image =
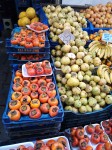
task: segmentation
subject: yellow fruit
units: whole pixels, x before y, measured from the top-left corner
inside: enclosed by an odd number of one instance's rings
[[[34,8],[31,7],[27,8],[26,13],[26,14],[29,19],[33,19],[35,17],[36,13]]]
[[[21,19],[19,19],[18,22],[18,26],[21,26]]]
[[[30,24],[30,19],[26,17],[23,17],[20,22],[21,22],[21,26],[25,27],[25,26]]]
[[[31,22],[32,23],[39,22],[39,18],[37,17],[36,17],[32,19]]]
[[[19,14],[19,19],[24,18],[22,17],[26,17],[26,12],[24,11]]]

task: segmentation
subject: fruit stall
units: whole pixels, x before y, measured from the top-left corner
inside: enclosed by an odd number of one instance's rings
[[[4,131],[9,138],[10,136],[10,144],[0,144],[0,150],[112,150],[112,2],[108,2],[106,5],[100,4],[94,6],[90,6],[77,12],[72,6],[52,5],[41,5],[37,3],[33,7],[29,7],[18,13],[18,21],[11,33],[10,38],[7,38],[5,43],[6,51],[11,68],[11,77],[10,86],[6,103],[6,106],[2,118],[2,122],[4,127]]]

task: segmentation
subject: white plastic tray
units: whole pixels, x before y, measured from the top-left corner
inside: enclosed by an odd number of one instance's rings
[[[58,139],[58,138],[62,137],[66,139],[67,145],[66,149],[64,150],[71,150],[70,147],[68,139],[64,136],[60,136],[58,137],[50,138],[42,140],[45,144],[50,140],[54,140],[57,141]]]
[[[27,70],[25,66],[25,65],[26,64],[22,65],[22,75],[25,77],[37,77],[44,76],[48,76],[52,75],[52,71],[51,74],[44,74],[40,75],[30,76],[28,75]],[[52,69],[51,65],[50,63],[50,66]],[[40,63],[41,63],[41,62],[40,61]]]
[[[26,25],[27,28],[37,33],[41,33],[45,32],[49,30],[49,28],[45,30],[39,31],[35,30],[30,27],[30,25]]]
[[[92,146],[93,148],[93,150],[96,150],[96,148],[98,144],[95,144],[90,141],[89,141],[88,145]],[[84,126],[85,133],[84,134],[88,136],[90,139],[91,135],[92,134],[88,134],[86,131],[86,129],[87,125]],[[71,146],[72,150],[79,150],[79,147],[73,147]],[[97,124],[91,124],[94,126],[99,125],[101,124],[99,124],[95,123]],[[69,132],[70,134],[70,129],[66,131],[68,133]],[[109,138],[108,136],[109,143],[110,142],[111,142]],[[73,127],[76,128],[78,127]],[[71,143],[69,144],[71,145]]]
[[[4,146],[0,147],[0,150],[10,150],[14,149],[12,150],[17,150],[17,149],[20,145],[24,145],[25,147],[29,147],[30,146],[34,147],[34,146],[33,142],[26,142],[24,143],[19,143],[17,144]]]

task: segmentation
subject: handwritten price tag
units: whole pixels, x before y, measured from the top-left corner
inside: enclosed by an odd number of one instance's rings
[[[59,37],[65,44],[69,44],[71,40],[74,40],[75,38],[73,34],[70,34],[72,33],[68,30],[65,30],[61,35],[60,33]]]
[[[103,32],[102,39],[102,40],[108,42],[112,43],[112,34],[104,33]]]

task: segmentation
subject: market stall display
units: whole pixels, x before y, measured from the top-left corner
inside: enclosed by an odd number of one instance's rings
[[[8,134],[12,139],[16,137],[29,137],[33,134],[41,139],[41,136],[45,135],[45,137],[52,136],[58,134],[62,125],[62,130],[70,128],[68,133],[72,148],[70,148],[66,137],[60,137],[44,140],[34,142],[34,150],[38,149],[41,150],[58,150],[56,149],[65,150],[99,150],[99,148],[106,150],[112,150],[106,147],[111,147],[111,120],[105,120],[110,118],[112,113],[112,71],[111,67],[112,55],[112,49],[111,36],[112,32],[111,27],[111,21],[112,17],[111,13],[112,9],[112,4],[108,3],[106,6],[100,5],[96,6],[92,6],[86,10],[82,11],[81,13],[74,11],[74,9],[69,6],[65,7],[49,5],[42,8],[40,5],[35,5],[35,11],[33,8],[29,8],[24,12],[19,13],[19,26],[27,26],[25,27],[18,27],[14,28],[11,34],[11,38],[6,40],[6,48],[12,68],[12,78],[5,110],[2,119],[4,126]],[[103,41],[102,37],[104,33],[108,33],[110,39]],[[93,124],[99,122],[104,121],[100,124]],[[24,148],[28,150],[28,147]]]
[[[90,20],[95,28],[112,28],[112,13],[111,15],[112,9],[112,3],[110,2],[105,5],[99,4],[95,6],[91,6],[87,9],[85,10],[80,11],[83,12],[86,18]]]
[[[71,149],[74,150],[99,150],[99,148],[101,148],[107,150],[111,150],[111,142],[109,138],[104,131],[100,125],[101,124],[90,124],[83,127],[81,125],[80,127],[76,127],[66,130],[67,133],[70,134],[69,140],[71,141],[70,143],[72,147]]]

